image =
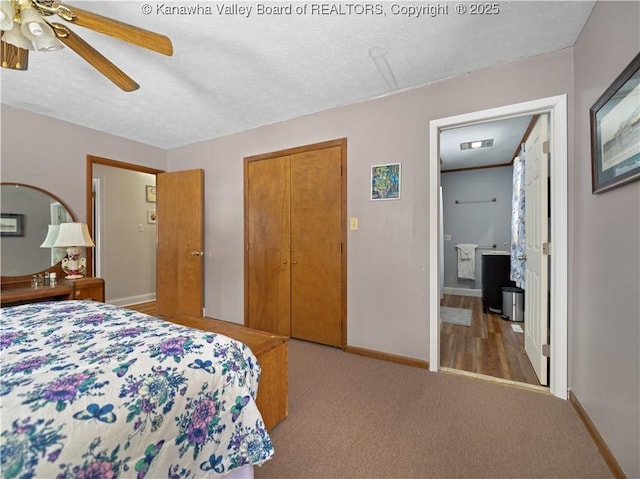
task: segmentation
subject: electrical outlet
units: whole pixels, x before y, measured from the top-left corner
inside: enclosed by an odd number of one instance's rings
[[[138,230],[139,232],[143,232],[144,231],[144,227],[143,224],[138,224]]]

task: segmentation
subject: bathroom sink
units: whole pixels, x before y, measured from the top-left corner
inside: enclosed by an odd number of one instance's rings
[[[494,250],[492,251],[485,251],[481,253],[484,255],[510,255],[511,253],[510,251]]]

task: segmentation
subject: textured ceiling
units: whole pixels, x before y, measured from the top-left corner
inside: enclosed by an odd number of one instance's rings
[[[458,14],[455,9],[461,2],[396,2],[364,3],[274,2],[174,2],[110,1],[68,2],[81,8],[170,36],[174,45],[174,55],[168,58],[77,26],[73,30],[138,82],[141,89],[125,94],[67,48],[51,53],[30,52],[28,72],[1,70],[1,103],[43,114],[130,139],[168,149],[391,93],[478,69],[572,46],[592,10],[594,1],[499,1],[499,13],[491,15]],[[437,16],[410,16],[398,10],[429,5],[440,9]],[[288,7],[281,15],[260,13],[260,5]],[[383,64],[377,65],[371,56],[382,53]],[[183,14],[175,13],[174,7],[184,7]],[[386,78],[379,72],[386,69],[392,75]],[[369,8],[379,13],[364,14]]]

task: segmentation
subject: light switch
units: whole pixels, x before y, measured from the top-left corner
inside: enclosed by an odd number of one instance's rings
[[[358,219],[357,217],[353,217],[351,218],[350,219],[350,230],[354,231],[358,230]]]
[[[451,241],[451,234],[444,234],[444,240],[447,241]]]

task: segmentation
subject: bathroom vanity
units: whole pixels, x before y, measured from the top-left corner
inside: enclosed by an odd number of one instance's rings
[[[510,280],[510,252],[506,251],[490,251],[482,253],[482,292],[483,312],[500,314],[502,311],[502,287],[507,286],[515,286],[515,282]]]

